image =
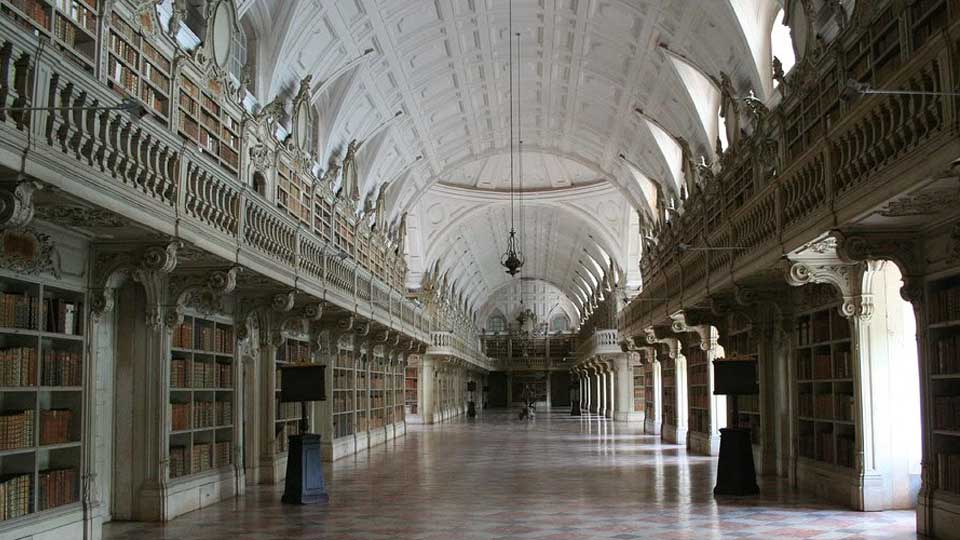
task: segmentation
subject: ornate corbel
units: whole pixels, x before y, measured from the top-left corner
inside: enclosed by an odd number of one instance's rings
[[[709,324],[692,324],[687,321],[687,313],[683,311],[679,311],[669,316],[672,320],[671,329],[676,334],[687,333],[696,333],[699,338],[699,345],[702,351],[709,351],[716,347],[717,343],[717,332],[714,332]]]
[[[147,316],[148,324],[157,325],[163,321],[161,305],[162,294],[160,278],[173,271],[177,264],[177,252],[183,245],[178,241],[171,241],[164,245],[150,246],[139,252],[115,251],[97,253],[94,260],[94,283],[91,289],[91,313],[95,319],[99,319],[106,313],[112,311],[114,304],[114,291],[130,278],[143,284],[147,292],[149,306]]]
[[[33,218],[35,209],[33,201],[33,196],[36,191],[42,189],[42,183],[31,180],[18,180],[20,181],[0,184],[0,229],[22,228],[29,224]]]
[[[290,289],[290,291],[273,295],[271,302],[271,306],[274,311],[284,313],[289,312],[294,308],[296,297],[296,291]]]
[[[176,280],[176,285],[173,285],[170,296],[174,302],[165,310],[164,318],[169,330],[183,322],[183,318],[186,307],[191,306],[206,315],[223,312],[223,298],[235,290],[237,281],[237,274],[243,269],[237,265],[228,269],[217,269],[202,275],[185,276],[181,279]]]
[[[678,359],[679,347],[679,340],[674,337],[667,337],[662,334],[662,331],[659,335],[655,327],[650,326],[644,329],[646,340],[649,345],[663,345],[667,347],[667,354],[670,359]]]
[[[838,251],[838,237],[834,232],[805,245],[785,256],[789,263],[786,267],[785,279],[790,286],[800,286],[813,283],[829,284],[839,292],[842,298],[840,312],[845,318],[858,317],[868,321],[872,315],[873,300],[869,285],[874,273],[880,268],[877,262],[852,262],[841,257]]]

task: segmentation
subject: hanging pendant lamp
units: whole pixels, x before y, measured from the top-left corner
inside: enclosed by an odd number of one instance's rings
[[[511,226],[508,237],[506,250],[501,257],[500,262],[510,276],[516,276],[524,264],[524,258],[520,248],[514,221],[515,213],[514,202],[516,198],[514,168],[515,157],[514,152],[514,132],[515,128],[514,117],[514,82],[513,78],[514,70],[512,15],[512,0],[509,4],[509,34],[510,44],[509,49],[510,59],[509,63],[510,73],[509,79],[510,85],[510,112],[509,116],[510,132],[510,180]],[[519,88],[519,72],[517,83]]]

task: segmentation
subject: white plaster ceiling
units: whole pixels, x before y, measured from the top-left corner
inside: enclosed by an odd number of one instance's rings
[[[514,179],[513,186],[516,191],[539,191],[588,185],[601,182],[606,182],[606,178],[588,166],[569,158],[553,153],[530,151],[524,151],[516,156],[513,161]],[[501,191],[509,192],[511,188],[511,160],[509,154],[496,153],[454,168],[442,176],[440,182],[446,185],[475,189]],[[522,169],[523,175],[519,174]]]
[[[420,276],[436,249],[426,237],[435,233],[431,220],[438,203],[448,215],[462,202],[431,186],[441,183],[502,194],[510,138],[509,35],[508,0],[242,0],[239,7],[250,41],[247,54],[255,61],[254,94],[264,104],[280,93],[290,93],[305,75],[313,75],[313,94],[319,117],[317,154],[321,163],[340,155],[351,138],[366,141],[357,159],[365,195],[387,182],[387,212],[394,223],[404,211],[419,217],[417,236],[408,247],[413,277]],[[650,182],[660,183],[668,194],[677,190],[676,148],[652,127],[651,120],[671,137],[685,137],[696,154],[712,159],[717,122],[703,111],[716,105],[717,90],[702,77],[693,85],[688,66],[714,78],[729,73],[738,93],[767,97],[769,68],[761,62],[769,49],[767,33],[780,0],[513,0],[513,32],[520,34],[518,117],[525,149],[524,172],[531,190],[576,190],[602,180],[612,187],[619,214],[616,235],[637,235],[626,228],[633,207],[649,213]],[[570,222],[546,208],[528,212],[528,228],[550,243],[531,242],[528,276],[564,282],[570,261],[564,257],[592,234],[603,237],[601,226],[588,220]],[[447,251],[475,257],[488,294],[504,279],[498,264],[505,234],[502,198],[486,218],[476,218],[456,238],[462,244]],[[636,254],[622,238],[611,255],[623,265]]]

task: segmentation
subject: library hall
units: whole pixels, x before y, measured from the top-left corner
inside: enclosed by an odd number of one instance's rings
[[[960,0],[0,0],[0,540],[696,540],[792,538],[822,540],[960,540]]]

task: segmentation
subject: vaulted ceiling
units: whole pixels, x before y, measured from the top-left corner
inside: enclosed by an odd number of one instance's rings
[[[305,75],[312,75],[314,100],[318,112],[317,153],[321,163],[342,155],[347,142],[355,138],[366,142],[358,156],[365,194],[371,194],[387,183],[388,214],[395,223],[403,212],[414,216],[408,249],[414,283],[429,265],[440,261],[460,279],[459,290],[473,290],[472,304],[477,306],[507,278],[497,264],[505,246],[509,208],[504,190],[509,186],[510,108],[510,2],[503,0],[239,0],[249,53],[255,66],[254,93],[261,103],[292,90]],[[690,142],[694,154],[712,161],[718,130],[716,112],[719,96],[714,80],[727,73],[739,92],[767,96],[770,86],[763,58],[769,57],[769,30],[780,0],[512,0],[512,31],[519,34],[518,122],[522,131],[524,176],[530,207],[524,218],[528,264],[525,276],[546,280],[575,296],[575,260],[587,244],[606,252],[628,276],[636,263],[636,250],[623,235],[637,235],[627,227],[638,211],[650,214],[657,183],[666,194],[678,191],[678,136]],[[615,201],[592,216],[568,210],[585,194],[577,191],[597,185],[608,186],[602,197]],[[441,223],[463,205],[474,205],[455,224]],[[462,268],[468,259],[476,270]]]

